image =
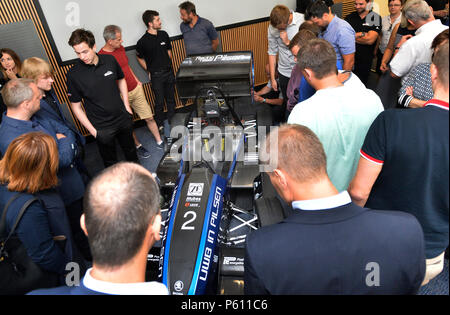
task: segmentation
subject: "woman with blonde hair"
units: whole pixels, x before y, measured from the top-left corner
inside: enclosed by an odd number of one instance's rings
[[[58,285],[65,272],[66,264],[72,261],[74,257],[74,250],[70,228],[63,201],[55,188],[58,184],[58,152],[55,140],[50,136],[42,132],[32,132],[18,137],[12,141],[0,163],[0,214],[5,217],[5,231],[7,235],[11,232],[23,205],[35,197],[38,199],[31,203],[21,218],[12,235],[19,239],[33,263],[37,265],[47,276],[47,281],[39,285],[52,286]],[[37,288],[26,288],[27,292]],[[12,282],[11,287],[15,287]]]

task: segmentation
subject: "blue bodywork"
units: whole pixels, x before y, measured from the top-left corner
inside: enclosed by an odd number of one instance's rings
[[[204,166],[200,168],[203,173],[196,171],[206,176],[204,182],[198,183],[190,177],[193,173],[192,169],[188,174],[183,173],[184,161],[181,161],[179,175],[173,192],[163,236],[159,267],[159,280],[167,286],[171,294],[188,295],[200,295],[207,294],[210,285],[213,281],[216,274],[218,258],[217,248],[219,229],[225,197],[228,192],[228,185],[233,175],[239,153],[245,141],[245,134],[242,134],[226,178],[212,172],[210,168]],[[200,194],[196,197],[189,197],[190,185],[208,187],[209,191]],[[193,212],[189,207],[193,205],[201,205],[205,207],[196,207]],[[202,217],[203,221],[196,223],[195,218]],[[183,247],[187,248],[187,254],[182,253]],[[201,201],[207,195],[207,202]],[[184,222],[180,229],[180,221]],[[185,220],[190,218],[193,220]]]

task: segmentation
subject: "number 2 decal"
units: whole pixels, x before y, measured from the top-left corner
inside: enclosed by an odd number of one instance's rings
[[[182,225],[181,230],[195,230],[195,227],[193,226],[187,226],[195,220],[197,216],[196,212],[192,211],[189,211],[185,213],[184,218],[187,218],[188,216],[192,216],[192,218],[188,220]]]

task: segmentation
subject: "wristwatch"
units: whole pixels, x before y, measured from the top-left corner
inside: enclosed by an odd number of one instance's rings
[[[263,103],[266,103],[266,98],[264,98],[263,101]]]
[[[361,32],[361,34],[360,38],[365,37],[366,33],[365,32]]]

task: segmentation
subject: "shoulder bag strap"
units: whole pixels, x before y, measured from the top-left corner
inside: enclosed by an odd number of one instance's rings
[[[0,222],[0,239],[5,234],[6,230],[6,216],[8,209],[12,202],[16,200],[20,195],[20,193],[18,193],[13,196],[12,196],[5,206],[4,208]]]
[[[3,246],[5,246],[5,245],[13,234],[25,212],[30,205],[35,201],[39,199],[37,197],[33,197],[24,204],[21,209],[19,213],[15,223],[8,236],[4,242],[3,241]],[[7,209],[6,210],[7,212]]]

